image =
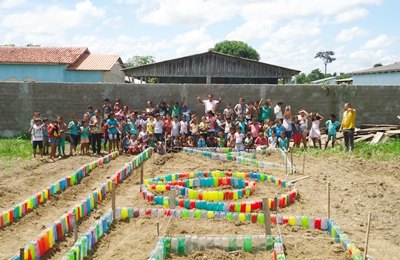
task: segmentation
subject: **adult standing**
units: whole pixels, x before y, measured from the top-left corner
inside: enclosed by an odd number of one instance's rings
[[[275,118],[281,120],[279,121],[283,122],[283,112],[282,105],[283,107],[283,102],[278,102],[276,106],[275,105],[274,110]]]
[[[356,114],[356,110],[352,107],[350,103],[345,103],[344,105],[344,109],[340,131],[343,131],[343,134],[345,142],[345,150],[348,151],[353,151],[354,149],[354,134],[355,126]]]
[[[95,115],[91,117],[89,124],[91,136],[92,136],[91,141],[92,150],[94,155],[100,155],[101,151],[101,144],[103,133],[102,123],[102,119],[100,116],[100,112],[99,110],[95,110],[94,114]]]
[[[215,107],[221,102],[222,98],[220,96],[218,100],[214,100],[212,94],[209,94],[208,97],[208,99],[202,100],[199,95],[199,97],[197,97],[198,102],[203,104],[205,108],[205,114],[209,113],[207,112],[213,110],[213,107]]]

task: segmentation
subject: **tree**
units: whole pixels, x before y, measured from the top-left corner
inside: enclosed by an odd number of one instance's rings
[[[322,59],[325,66],[325,75],[327,72],[327,65],[328,63],[332,63],[332,62],[337,59],[331,56],[333,56],[336,54],[332,51],[327,51],[321,52],[321,51],[316,54],[315,58],[318,58]]]
[[[302,84],[309,83],[309,80],[306,74],[304,73],[299,73],[301,74],[297,75],[296,79],[296,83],[298,84]]]
[[[135,67],[144,65],[154,63],[156,62],[154,57],[152,56],[134,56],[130,58],[128,58],[128,59],[125,63],[126,66],[131,67]]]
[[[321,72],[320,69],[315,69],[313,70],[309,73],[307,77],[309,81],[310,82],[321,79],[325,78],[326,75]]]
[[[378,67],[383,66],[382,63],[377,63],[376,65],[375,63],[373,67],[375,68]]]
[[[258,61],[260,60],[260,56],[258,52],[246,43],[239,41],[221,41],[223,42],[216,43],[214,47],[209,50],[222,53],[230,55],[237,57],[246,58]]]

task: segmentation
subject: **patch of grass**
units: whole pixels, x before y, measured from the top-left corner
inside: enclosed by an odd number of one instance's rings
[[[328,147],[326,150],[320,149],[308,148],[306,151],[308,155],[319,157],[336,155],[337,156],[348,157],[352,155],[358,158],[369,159],[373,159],[383,161],[391,160],[400,158],[400,139],[393,139],[395,140],[390,140],[384,143],[381,143],[374,145],[364,142],[360,142],[355,144],[355,148],[353,152],[349,153],[344,151],[343,146],[337,144],[335,148]],[[303,150],[295,149],[294,153],[302,154]]]
[[[21,138],[12,138],[10,139],[0,139],[0,157],[5,158],[31,158],[32,148],[31,142],[32,141]]]

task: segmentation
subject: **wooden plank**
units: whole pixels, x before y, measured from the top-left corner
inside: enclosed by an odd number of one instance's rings
[[[399,125],[383,124],[363,124],[359,127],[362,129],[370,128],[381,127],[390,127],[399,128]]]
[[[382,138],[383,138],[384,134],[383,132],[377,132],[374,136],[372,142],[371,140],[370,144],[375,144],[379,143]]]
[[[389,135],[393,135],[400,134],[400,130],[390,130],[385,132]]]
[[[354,141],[355,143],[363,141],[367,141],[373,138],[374,136],[374,134],[367,134],[369,135],[365,135],[360,137]]]
[[[376,128],[372,128],[360,129],[356,131],[357,134],[370,133],[383,132],[391,130],[395,130],[397,128],[389,127],[374,127]]]

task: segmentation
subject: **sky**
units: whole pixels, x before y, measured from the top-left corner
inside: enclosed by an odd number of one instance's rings
[[[53,47],[60,46],[88,47],[91,53],[118,54],[124,61],[135,55],[150,55],[155,57],[156,61],[160,61],[208,51],[218,42],[225,40],[235,40],[244,41],[258,51],[263,62],[299,70],[306,73],[317,68],[324,70],[322,60],[313,58],[318,51],[334,51],[336,60],[328,65],[328,72],[350,72],[370,68],[377,63],[385,65],[400,61],[400,34],[398,14],[400,10],[400,1],[396,0],[233,0],[59,0],[0,0],[0,44],[14,44],[21,47],[30,44]]]

